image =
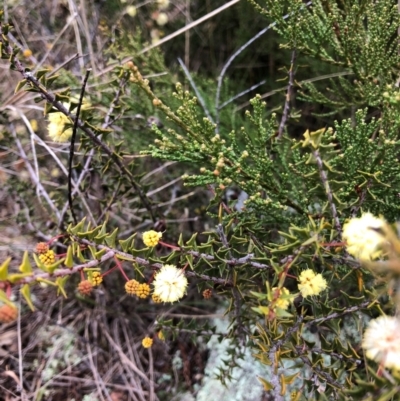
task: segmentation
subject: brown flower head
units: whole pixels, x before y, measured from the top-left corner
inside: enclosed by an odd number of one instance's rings
[[[10,323],[16,320],[18,316],[18,311],[17,307],[7,304],[5,304],[0,307],[0,322],[3,323]]]
[[[88,280],[82,280],[78,285],[78,289],[79,293],[85,296],[90,295],[93,289],[93,284]]]
[[[41,254],[45,253],[49,251],[49,246],[48,244],[44,242],[41,242],[36,245],[35,251],[37,254]]]

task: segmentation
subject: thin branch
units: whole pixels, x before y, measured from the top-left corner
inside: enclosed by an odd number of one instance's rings
[[[120,97],[126,84],[128,81],[128,73],[125,78],[122,80],[113,100],[111,103],[104,120],[102,127],[104,129],[108,128],[113,122],[111,116],[116,106],[118,105]],[[95,153],[94,149],[91,149],[87,158],[84,166],[76,183],[76,187],[73,192],[72,196],[79,191],[81,183],[90,170],[90,165],[92,160]],[[117,196],[120,182],[117,189],[112,196],[111,200],[107,206],[103,211],[101,217],[103,217],[106,212],[111,207],[114,200],[114,195]],[[69,204],[70,203],[66,202],[62,211],[61,215],[61,219],[59,223],[59,228],[63,220]],[[94,224],[96,224],[94,217],[90,217]],[[91,215],[91,211],[87,208],[90,215]],[[81,196],[81,200],[84,200],[83,196]],[[99,217],[96,222],[100,221]]]
[[[185,64],[181,59],[182,58],[178,58],[178,61],[188,80],[190,84],[195,92],[196,96],[209,120],[213,123],[214,123],[214,121],[211,115],[208,110],[204,100],[199,91],[193,79],[190,74],[190,73]]]
[[[318,150],[317,149],[313,151],[313,154],[317,164],[321,181],[325,190],[327,196],[333,219],[334,219],[335,227],[340,237],[341,236],[342,230],[335,204],[333,200],[333,194],[329,184],[326,172],[325,172],[322,159]]]
[[[19,383],[21,394],[21,399],[22,401],[26,401],[27,399],[23,384],[24,380],[23,369],[23,357],[22,348],[21,327],[21,308],[18,308],[17,329],[18,351],[18,363],[19,379]],[[21,299],[21,295],[20,293],[20,297]]]
[[[296,50],[295,48],[292,52],[290,69],[289,72],[289,81],[286,94],[285,103],[284,105],[282,118],[278,129],[278,134],[277,139],[280,139],[282,137],[289,114],[291,97],[294,83],[294,66],[296,58]]]
[[[330,320],[339,318],[350,313],[363,309],[368,308],[374,303],[370,301],[366,301],[358,305],[348,308],[341,312],[336,312],[327,316],[311,320],[306,322],[306,326]]]
[[[337,389],[341,389],[344,385],[336,381],[327,373],[323,371],[319,368],[313,363],[305,356],[299,355],[299,358],[308,366],[312,369],[313,373],[319,376],[320,376],[329,383],[329,384]]]
[[[27,169],[30,175],[32,181],[37,189],[37,194],[40,201],[40,194],[44,198],[54,213],[58,220],[60,216],[60,214],[58,210],[51,199],[51,198],[41,183],[33,168],[30,164],[27,156],[16,134],[14,127],[12,125],[12,134],[19,151],[21,157],[24,161]]]
[[[155,400],[154,383],[154,363],[152,349],[150,348],[148,349],[149,361],[149,379],[150,377],[149,384],[149,401],[153,401]]]
[[[244,345],[245,337],[245,333],[242,322],[241,313],[241,300],[240,293],[236,287],[233,287],[232,292],[234,303],[234,312],[236,320],[236,331],[238,335],[242,342],[242,345]],[[220,238],[223,245],[228,251],[228,255],[231,260],[234,259],[231,250],[229,243],[224,231],[222,224],[218,224],[216,231]],[[234,272],[230,268],[229,277],[233,282],[233,276]]]
[[[73,131],[70,144],[70,150],[68,164],[68,198],[69,206],[74,223],[77,224],[77,219],[73,209],[72,188],[72,165],[74,154],[75,139],[76,137],[78,125],[79,117],[84,95],[86,86],[91,70],[92,69],[87,69],[83,82],[81,90],[80,97],[76,112],[76,115],[73,127]]]
[[[348,72],[345,71],[341,72],[323,75],[316,77],[300,81],[296,81],[296,84],[301,87],[302,84],[305,84],[319,81],[332,78],[345,76],[354,75],[354,73],[352,72]],[[272,96],[277,93],[283,91],[288,88],[285,86],[273,90],[263,94],[260,97],[260,99],[265,99]],[[237,112],[244,108],[249,106],[250,102],[248,101],[238,106],[237,106],[234,112]]]
[[[224,77],[227,70],[235,59],[238,56],[249,46],[260,37],[277,24],[277,22],[273,22],[254,36],[237,50],[228,60],[225,64],[218,78],[217,90],[215,102],[217,131],[218,131],[219,121],[219,114],[220,104],[219,106],[220,101],[221,89]],[[282,17],[284,21],[289,18],[293,13],[288,13]],[[307,1],[302,8],[309,7],[312,3],[312,1]]]
[[[220,110],[232,102],[244,95],[252,91],[261,86],[267,82],[267,80],[262,80],[262,81],[241,92],[235,95],[231,98],[229,99],[219,106],[219,110]]]
[[[233,257],[231,252],[231,248],[229,244],[226,236],[224,230],[224,226],[223,228],[222,224],[218,224],[216,231],[221,240],[222,244],[228,251],[228,255],[230,259],[233,259]]]
[[[333,357],[342,361],[346,363],[352,363],[357,365],[361,365],[363,362],[363,360],[353,358],[345,356],[344,355],[333,352],[329,352],[329,356]],[[310,352],[315,353],[321,355],[326,355],[328,352],[322,349],[316,348],[310,348],[305,345],[307,344],[304,344],[300,346],[295,346],[295,348],[299,356],[301,353]]]
[[[217,336],[226,337],[226,333],[218,332],[214,332],[210,330],[195,330],[187,329],[179,327],[173,327],[157,322],[157,327],[159,327],[163,330],[174,332],[185,333],[201,336],[203,335],[208,336]]]

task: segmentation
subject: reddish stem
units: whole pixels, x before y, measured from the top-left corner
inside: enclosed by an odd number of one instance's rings
[[[104,277],[112,272],[119,267],[117,265],[111,268],[105,272],[101,274],[101,277]]]
[[[126,280],[127,281],[129,281],[130,280],[124,271],[122,267],[122,265],[116,256],[114,256],[114,260],[115,260],[117,266],[116,266],[120,271],[123,276]]]
[[[53,242],[57,240],[59,238],[65,237],[65,234],[61,234],[56,236],[51,238],[47,243],[50,247],[51,246]]]
[[[6,283],[7,287],[6,288],[6,293],[8,300],[11,296],[11,287],[10,283]]]
[[[329,243],[322,243],[319,245],[324,246],[332,247],[339,246],[346,246],[346,243],[344,242],[331,242]]]
[[[185,270],[189,264],[190,263],[186,263],[184,267],[183,266],[182,271],[186,271]]]
[[[161,241],[159,241],[159,245],[160,244],[168,248],[179,251],[182,249],[180,247],[165,243]]]
[[[153,271],[153,272],[147,283],[148,284],[150,285],[153,281],[154,279],[154,277],[156,273],[156,271]]]

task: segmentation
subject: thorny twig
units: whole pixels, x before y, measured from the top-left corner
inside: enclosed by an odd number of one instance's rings
[[[272,363],[276,360],[275,355],[281,346],[286,342],[290,335],[298,330],[303,320],[303,316],[298,316],[296,323],[287,331],[284,337],[276,342],[269,350],[268,355],[269,359]],[[283,401],[284,399],[281,393],[281,385],[279,371],[276,364],[271,371],[272,376],[270,380],[274,388],[273,389],[275,398],[273,399],[276,401]]]
[[[369,307],[374,303],[370,301],[366,301],[358,305],[348,308],[341,312],[336,312],[326,316],[308,321],[306,322],[306,326],[334,319],[336,319],[350,313]]]
[[[161,328],[163,330],[174,332],[179,331],[179,333],[186,333],[194,335],[217,336],[226,337],[226,333],[219,332],[215,332],[211,330],[192,330],[179,327],[174,327],[162,324],[162,321],[161,323],[157,322],[157,327]]]
[[[126,260],[137,263],[140,265],[147,266],[159,269],[162,268],[163,264],[159,263],[150,262],[149,260],[139,257],[132,256],[131,254],[116,250],[103,245],[100,245],[90,241],[76,237],[73,238],[80,243],[86,245],[94,246],[98,249],[106,249],[107,253],[112,252],[113,253],[112,257],[117,256],[121,256],[122,260]],[[206,281],[211,281],[215,283],[224,287],[230,287],[234,286],[232,281],[221,278],[217,278],[209,276],[202,274],[194,273],[196,272],[186,270],[185,274],[190,277],[195,277],[200,278]],[[190,251],[186,253],[192,254]]]
[[[332,386],[338,389],[342,388],[344,386],[343,385],[334,380],[329,374],[323,371],[310,361],[308,357],[300,355],[299,354],[299,358],[308,366],[312,369],[313,373],[315,372],[316,375],[320,376],[328,383]]]
[[[364,362],[362,360],[349,357],[333,352],[329,352],[329,356],[333,357],[342,361],[349,362],[354,364],[359,365]],[[327,351],[322,350],[324,349],[314,348],[310,348],[305,345],[300,345],[302,346],[295,346],[296,350],[299,354],[300,356],[300,353],[308,352],[312,352],[317,354],[326,355]]]
[[[232,289],[232,293],[234,301],[234,306],[236,321],[236,325],[239,338],[242,340],[242,345],[244,345],[245,338],[243,324],[242,326],[241,311],[241,298],[238,290],[235,285]],[[231,260],[234,259],[231,251],[229,243],[224,231],[222,224],[218,224],[217,228],[217,232],[220,238],[223,245],[228,251],[228,255]],[[233,273],[232,268],[229,273],[229,277],[233,282]]]

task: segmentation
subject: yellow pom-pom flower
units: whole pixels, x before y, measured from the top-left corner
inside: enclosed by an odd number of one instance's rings
[[[39,259],[46,267],[55,263],[55,254],[53,250],[49,250],[45,252],[38,255]]]
[[[303,297],[311,296],[320,294],[327,287],[327,283],[320,273],[316,274],[312,269],[308,269],[301,272],[301,273],[298,279],[300,283],[298,287]]]
[[[132,280],[127,281],[125,284],[125,289],[126,293],[130,295],[134,295],[136,294],[140,284],[137,280],[132,279]]]
[[[150,293],[150,287],[148,284],[144,283],[141,284],[140,283],[136,291],[136,295],[140,298],[144,299],[148,297]]]
[[[154,287],[154,295],[158,296],[163,302],[174,302],[178,300],[184,296],[188,283],[187,279],[184,274],[182,270],[177,268],[173,265],[164,265],[156,275],[153,283]]]
[[[33,54],[31,50],[29,49],[25,49],[23,52],[23,56],[26,58],[30,58],[32,55]]]
[[[93,272],[90,278],[90,280],[93,285],[93,286],[97,286],[101,284],[103,280],[103,278],[100,272],[95,272],[97,271]]]
[[[143,338],[142,342],[142,346],[145,348],[149,348],[151,347],[153,343],[153,339],[148,336],[147,336]]]
[[[346,242],[347,250],[353,256],[362,260],[371,260],[379,257],[381,253],[381,249],[380,249],[385,242],[384,236],[376,230],[383,230],[387,224],[382,218],[377,218],[370,213],[365,213],[359,218],[350,219],[347,223],[344,224],[343,228],[342,239]]]
[[[381,316],[376,319],[370,321],[363,337],[362,347],[365,349],[367,358],[371,359],[390,369],[400,369],[400,343],[399,339],[400,327],[400,322],[398,318],[389,316]]]
[[[159,296],[158,296],[153,293],[152,295],[152,299],[154,303],[161,303],[162,301]]]
[[[144,244],[148,247],[153,247],[157,245],[162,237],[162,233],[161,232],[157,232],[153,230],[151,230],[143,233],[143,240]]]
[[[167,24],[169,19],[167,14],[164,12],[160,12],[157,17],[156,20],[157,25],[162,26],[166,25]]]
[[[131,17],[135,17],[137,14],[137,8],[135,6],[131,5],[126,7],[125,12]]]
[[[170,1],[171,0],[157,0],[157,4],[159,9],[164,10],[162,9],[167,9],[169,7]]]
[[[286,310],[290,305],[292,299],[290,296],[289,298],[290,292],[287,288],[283,287],[282,288],[274,287],[272,290],[274,298],[277,297],[275,301],[275,306],[284,310]],[[280,291],[279,292],[279,293],[276,292]]]
[[[71,137],[73,132],[72,128],[66,128],[66,124],[72,124],[71,120],[67,116],[60,112],[53,112],[48,115],[49,122],[48,129],[49,136],[53,141],[58,142],[67,142]],[[63,104],[68,110],[70,104]]]

